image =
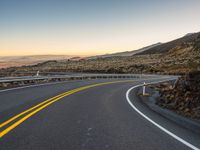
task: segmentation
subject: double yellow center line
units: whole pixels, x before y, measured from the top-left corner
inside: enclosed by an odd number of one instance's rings
[[[6,127],[3,131],[0,132],[0,138],[1,138],[9,132],[15,128],[23,122],[32,116],[48,106],[61,99],[65,97],[80,91],[90,88],[94,87],[99,86],[110,84],[124,82],[129,82],[134,80],[125,80],[123,81],[119,81],[107,82],[95,84],[82,87],[71,90],[58,95],[44,101],[20,113],[4,122],[0,124],[0,128],[2,128],[11,123],[12,123],[10,126]],[[17,119],[21,117],[23,118],[19,119]],[[11,122],[15,122],[13,123]]]

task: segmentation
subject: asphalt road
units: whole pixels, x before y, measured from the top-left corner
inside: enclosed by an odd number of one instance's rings
[[[131,81],[100,85],[75,91],[68,93],[58,100],[42,109],[36,113],[27,118],[0,138],[0,150],[107,150],[162,150],[181,150],[192,149],[164,132],[136,112],[128,103],[126,97],[126,93],[128,89],[143,82],[143,79],[136,79]],[[108,80],[91,80],[67,82],[51,85],[45,85],[37,87],[33,87],[22,89],[0,92],[0,123],[4,122],[16,115],[43,102],[48,99],[64,92],[78,88],[105,82],[115,81],[110,79]],[[139,110],[164,127],[186,141],[197,147],[200,147],[200,135],[174,123],[153,112],[140,103],[134,90],[129,95],[132,102]],[[11,127],[35,110],[45,105],[46,103],[32,110],[7,124],[1,128],[0,134]],[[146,82],[152,81],[150,78]],[[156,81],[162,80],[164,79],[156,79]]]

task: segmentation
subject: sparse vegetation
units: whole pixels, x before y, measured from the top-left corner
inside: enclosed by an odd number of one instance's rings
[[[179,39],[171,42],[159,45],[153,48],[135,55],[131,56],[124,56],[100,58],[90,59],[71,60],[49,61],[35,65],[30,66],[16,67],[0,70],[0,76],[11,76],[19,75],[20,72],[27,73],[33,72],[35,73],[38,69],[42,72],[77,72],[100,73],[149,73],[172,74],[184,74],[198,69],[200,65],[200,50],[199,46],[200,40],[200,33],[196,33]],[[163,48],[164,50],[159,51],[160,48]]]

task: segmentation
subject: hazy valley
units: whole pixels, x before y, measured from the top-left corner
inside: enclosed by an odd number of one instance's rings
[[[32,55],[34,56],[0,56],[0,68],[5,68],[21,66],[28,65],[33,65],[43,62],[50,60],[64,60],[72,58],[76,57],[75,56],[61,55],[34,55],[36,56]]]

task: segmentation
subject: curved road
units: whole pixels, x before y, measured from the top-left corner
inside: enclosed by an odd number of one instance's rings
[[[2,136],[0,139],[0,150],[80,150],[138,150],[186,150],[190,148],[167,134],[144,118],[131,107],[127,101],[126,96],[127,90],[134,86],[142,83],[144,79],[135,79],[131,81],[118,82],[114,83],[112,79],[102,80],[92,80],[65,82],[57,84],[40,86],[2,92],[0,92],[0,124],[1,128],[0,135]],[[161,125],[186,141],[197,147],[200,147],[200,137],[198,134],[188,130],[176,124],[149,110],[146,106],[142,105],[138,99],[135,90],[132,90],[129,96],[133,104],[142,112]],[[25,113],[3,126],[1,125],[11,118],[37,105],[38,104],[42,104],[36,108]],[[70,90],[72,91],[53,99],[43,104],[41,103],[50,98]],[[163,80],[163,78],[157,79],[146,79],[146,82]],[[46,106],[43,105],[56,99],[56,101]],[[109,84],[100,84],[98,83],[113,82]],[[76,89],[87,86],[85,89]],[[96,85],[92,87],[87,87],[89,85]],[[37,110],[34,114],[30,114]],[[27,118],[23,120],[26,116]]]

